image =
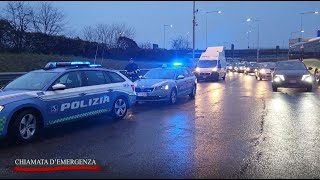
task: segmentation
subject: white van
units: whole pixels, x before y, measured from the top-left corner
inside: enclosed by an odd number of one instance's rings
[[[224,47],[222,46],[216,46],[214,47],[208,47],[204,53],[202,53],[196,65],[195,74],[198,80],[209,80],[218,81],[221,79],[225,80],[226,72],[226,61]]]

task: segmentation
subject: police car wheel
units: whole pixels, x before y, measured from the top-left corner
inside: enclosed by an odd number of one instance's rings
[[[172,105],[176,103],[177,101],[177,93],[175,89],[172,89],[170,95],[169,104],[173,104]]]
[[[116,119],[120,119],[124,118],[127,112],[127,102],[124,98],[120,97],[115,101],[115,102],[113,106],[113,112],[112,110],[113,114],[112,112],[114,118]]]
[[[38,120],[39,118],[37,114],[34,111],[30,110],[25,110],[15,116],[13,120],[14,120],[14,122],[10,130],[11,132],[11,137],[13,137],[13,139],[19,142],[25,142],[33,140],[37,135],[39,130],[40,124]]]
[[[190,98],[194,98],[196,94],[196,85],[194,85],[194,86],[190,95],[189,94]]]

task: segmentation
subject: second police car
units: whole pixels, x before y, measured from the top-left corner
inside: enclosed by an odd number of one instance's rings
[[[104,113],[109,113],[117,119],[121,119],[126,115],[127,111],[136,101],[136,96],[133,83],[119,72],[97,67],[89,62],[53,62],[47,64],[44,69],[32,71],[16,79],[4,87],[0,93],[0,135],[4,136],[9,135],[19,141],[28,141],[33,139],[37,134],[41,128],[60,123],[67,122]]]
[[[168,67],[167,65],[163,65],[163,67],[150,69],[140,80],[135,81],[135,88],[137,95],[137,102],[163,101],[167,102],[171,104],[175,104],[177,102],[177,98],[183,96],[189,95],[192,99],[196,96],[197,80],[195,76],[190,69],[185,67],[181,67],[181,63],[175,63],[173,67]]]

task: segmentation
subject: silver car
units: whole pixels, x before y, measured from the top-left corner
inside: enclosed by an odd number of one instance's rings
[[[164,101],[170,104],[176,104],[178,97],[180,97],[188,95],[192,98],[194,98],[196,94],[197,81],[195,76],[190,69],[183,67],[165,67],[161,68],[155,68],[150,70],[140,79],[135,82],[135,90],[137,94],[137,102]]]

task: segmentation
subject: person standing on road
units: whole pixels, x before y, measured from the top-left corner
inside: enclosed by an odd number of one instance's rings
[[[131,58],[129,59],[129,63],[130,64],[126,65],[125,69],[126,73],[129,77],[130,78],[132,78],[132,81],[136,81],[134,80],[139,79],[139,74],[140,70],[137,64],[135,63],[134,62],[133,58]]]

